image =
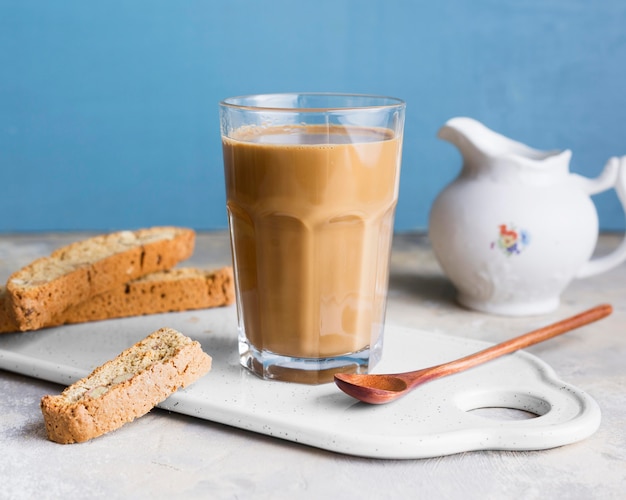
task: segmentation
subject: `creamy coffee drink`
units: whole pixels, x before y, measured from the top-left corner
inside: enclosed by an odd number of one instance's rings
[[[360,351],[374,344],[382,333],[388,277],[388,264],[398,190],[401,138],[386,129],[316,125],[273,127],[242,127],[223,139],[226,190],[237,286],[239,323],[253,349],[298,358],[326,358]]]

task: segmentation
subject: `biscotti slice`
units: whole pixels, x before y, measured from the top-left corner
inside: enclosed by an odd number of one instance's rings
[[[52,320],[48,327],[69,323],[76,323],[151,314],[218,307],[234,303],[234,288],[232,268],[228,266],[214,271],[204,270],[196,268],[179,268],[153,273],[116,287],[76,305],[70,307]]]
[[[170,328],[161,328],[116,357],[97,368],[88,376],[67,387],[60,395],[43,397],[40,404],[49,440],[64,444],[83,442],[116,429],[147,413],[179,388],[189,385],[207,373],[211,367],[211,357],[204,353],[199,343]]]
[[[156,227],[134,231],[124,231],[98,236],[71,244],[54,251],[50,256],[38,259],[10,276],[6,286],[11,297],[12,307],[18,327],[21,331],[37,329],[49,324],[52,319],[73,304],[79,303],[116,286],[150,273],[170,268],[192,255],[195,242],[195,233],[192,229],[173,227]]]
[[[235,297],[232,267],[228,266],[215,270],[206,270],[195,268],[179,268],[156,272],[121,285],[68,308],[50,321],[44,327],[109,319],[152,314],[219,307],[233,304]],[[10,306],[8,294],[5,287],[0,286],[0,334],[19,331]]]

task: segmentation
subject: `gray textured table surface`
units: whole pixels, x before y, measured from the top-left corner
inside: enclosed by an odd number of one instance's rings
[[[583,499],[626,498],[626,264],[604,275],[573,282],[563,295],[561,307],[552,314],[527,318],[503,318],[460,309],[454,302],[454,291],[433,258],[427,239],[421,235],[401,234],[394,239],[388,317],[390,323],[457,336],[498,342],[606,301],[614,306],[615,314],[599,323],[570,333],[559,339],[527,349],[552,366],[562,379],[586,391],[598,402],[603,414],[600,429],[585,441],[556,449],[534,452],[474,452],[423,460],[392,461],[348,457],[188,417],[157,410],[118,431],[84,444],[63,446],[46,441],[38,400],[45,394],[60,392],[60,386],[0,370],[0,498],[142,498],[361,498],[566,498]],[[0,235],[0,281],[5,281],[12,271],[59,246],[88,235],[68,234]],[[226,233],[200,234],[191,263],[211,267],[230,263],[230,254]],[[597,250],[602,254],[620,243],[617,235],[602,235]]]

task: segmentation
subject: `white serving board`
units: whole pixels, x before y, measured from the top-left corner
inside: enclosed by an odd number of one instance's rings
[[[600,423],[600,411],[596,403],[582,391],[559,380],[551,368],[537,358],[525,352],[515,353],[462,373],[425,384],[406,397],[388,405],[373,406],[358,402],[343,393],[333,383],[316,386],[261,380],[241,368],[238,363],[235,313],[233,307],[167,314],[64,326],[37,332],[0,335],[0,368],[64,385],[68,385],[158,328],[168,325],[199,341],[214,360],[211,372],[191,386],[174,394],[159,406],[164,409],[344,454],[377,458],[403,459],[432,457],[474,450],[540,450],[573,443],[594,434]],[[486,343],[388,325],[386,329],[383,359],[374,371],[387,372],[416,369],[453,359],[485,347]],[[469,410],[486,407],[501,407],[525,410],[541,416],[519,420],[487,418]]]

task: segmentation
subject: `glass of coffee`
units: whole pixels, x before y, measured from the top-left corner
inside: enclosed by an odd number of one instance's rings
[[[246,96],[226,99],[220,103],[220,112],[227,204],[235,278],[241,364],[262,378],[314,384],[328,382],[339,372],[365,373],[381,356],[394,216],[398,195],[405,103],[397,98],[375,96],[320,93],[291,93]]]

